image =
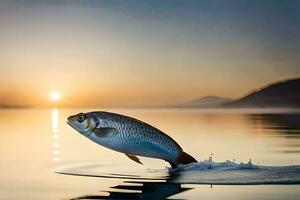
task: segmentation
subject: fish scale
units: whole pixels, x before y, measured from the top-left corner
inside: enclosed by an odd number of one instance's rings
[[[139,122],[135,119],[131,119],[112,114],[109,115],[105,113],[99,115],[98,112],[97,116],[100,122],[98,126],[102,127],[106,126],[116,128],[121,131],[111,138],[109,146],[115,150],[119,151],[123,151],[125,147],[129,153],[135,152],[136,155],[140,155],[139,151],[140,152],[149,156],[159,158],[164,158],[166,157],[171,158],[176,157],[178,153],[181,149],[179,145],[175,141],[171,140],[167,137],[160,131],[153,127],[143,122]],[[135,148],[127,148],[132,146]],[[105,115],[102,118],[101,115]]]
[[[139,159],[135,155],[154,158],[157,158],[165,160],[171,164],[173,168],[180,164],[185,164],[197,161],[195,159],[183,151],[181,147],[169,136],[158,129],[146,123],[136,119],[118,114],[100,111],[95,112],[83,113],[68,117],[68,123],[79,132],[98,144],[113,150],[124,153],[133,160],[140,163]]]

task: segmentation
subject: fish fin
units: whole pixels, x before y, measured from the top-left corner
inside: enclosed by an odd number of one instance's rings
[[[143,164],[139,159],[137,156],[130,154],[125,153],[126,156],[132,160],[138,163],[143,165]]]
[[[177,164],[176,164],[172,161],[165,160],[167,161],[165,162],[167,162],[171,165],[172,169],[173,169],[177,168]]]
[[[93,130],[94,134],[98,137],[106,137],[116,133],[118,133],[118,129],[109,127],[104,127],[106,128],[96,128]]]
[[[186,165],[185,164],[195,163],[193,162],[197,163],[197,160],[190,155],[183,151],[182,150],[177,158],[176,163],[177,165],[182,164]]]
[[[183,151],[181,151],[178,156],[175,162],[173,161],[166,160],[168,161],[172,168],[173,169],[177,168],[179,164],[183,164],[184,165],[192,163],[197,163],[197,160],[190,155],[186,153]]]

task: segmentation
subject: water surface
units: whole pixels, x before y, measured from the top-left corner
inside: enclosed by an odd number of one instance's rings
[[[138,165],[121,154],[104,148],[93,143],[76,132],[64,122],[67,116],[79,112],[90,111],[93,109],[25,109],[23,110],[0,110],[0,147],[1,165],[0,199],[83,199],[87,198],[104,199],[110,194],[109,199],[144,198],[196,199],[200,198],[211,199],[220,199],[220,195],[225,199],[299,199],[300,193],[300,185],[296,184],[299,179],[300,149],[300,115],[295,112],[282,112],[278,113],[271,110],[238,110],[194,110],[190,109],[176,110],[151,109],[137,110],[110,110],[135,117],[154,125],[170,135],[189,153],[202,162],[195,166],[190,166],[182,171],[171,173],[166,162],[147,158],[142,158],[143,165]],[[250,158],[252,163],[250,169],[223,169],[234,163],[235,167],[246,166]],[[243,183],[250,180],[257,181],[247,183],[256,185],[235,185],[243,182],[236,182],[236,177],[245,179]],[[62,175],[58,173],[66,173],[86,176]],[[259,186],[257,180],[264,181]],[[260,166],[254,170],[253,166]]]

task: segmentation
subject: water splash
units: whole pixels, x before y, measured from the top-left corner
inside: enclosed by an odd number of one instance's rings
[[[233,185],[231,184],[240,185],[267,184],[300,184],[300,165],[288,166],[268,166],[256,165],[252,164],[251,158],[247,163],[237,163],[233,161],[228,160],[224,162],[214,162],[211,156],[208,160],[200,161],[197,163],[193,163],[186,165],[181,165],[174,169],[169,169],[169,171],[173,176],[172,182],[180,183],[201,184],[214,184]]]
[[[218,162],[214,162],[211,157],[207,160],[201,161],[197,163],[193,163],[185,165],[181,165],[176,169],[167,168],[165,169],[138,170],[134,169],[123,169],[118,166],[118,169],[112,169],[111,166],[89,167],[84,166],[67,168],[56,172],[67,175],[84,176],[104,178],[126,179],[145,180],[164,180],[171,183],[188,184],[203,184],[242,185],[265,184],[300,184],[300,165],[288,166],[265,166],[252,164],[251,159],[246,163],[237,163],[233,161]]]
[[[174,169],[169,169],[171,173],[172,172],[188,171],[213,170],[225,170],[244,169],[257,169],[260,167],[257,165],[253,165],[251,161],[251,159],[249,159],[248,163],[239,163],[241,164],[236,163],[233,161],[226,160],[225,162],[215,162],[212,160],[212,156],[210,156],[208,160],[200,161],[197,163],[193,163],[185,165],[179,165],[178,168]]]

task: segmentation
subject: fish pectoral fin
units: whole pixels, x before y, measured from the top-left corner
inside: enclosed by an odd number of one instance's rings
[[[118,133],[118,129],[109,127],[105,127],[103,128],[96,128],[93,130],[94,134],[98,137],[105,137]]]
[[[126,156],[132,160],[138,163],[143,165],[143,164],[139,159],[137,156],[131,154],[127,154],[125,153]]]

